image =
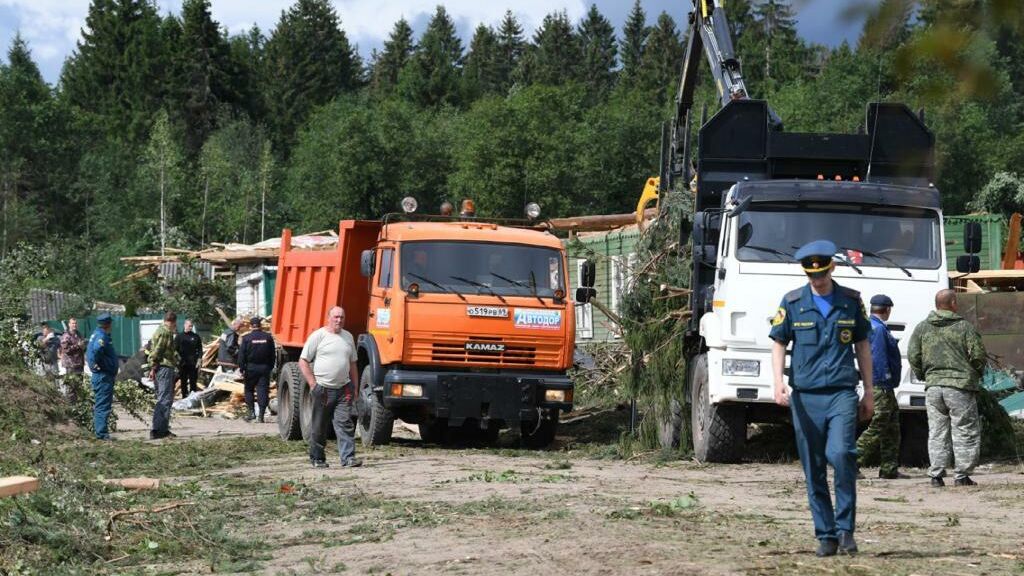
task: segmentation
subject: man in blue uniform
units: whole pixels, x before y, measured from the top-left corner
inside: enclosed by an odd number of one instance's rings
[[[901,380],[901,358],[897,340],[892,335],[886,323],[890,316],[893,305],[892,299],[882,293],[872,297],[870,301],[872,330],[870,341],[873,369],[874,403],[874,414],[870,425],[861,435],[857,443],[859,467],[863,467],[877,455],[879,459],[879,477],[885,479],[908,478],[898,470],[900,434],[899,408],[895,392]]]
[[[790,407],[798,450],[804,472],[816,537],[819,541],[817,556],[832,556],[839,550],[852,555],[858,550],[854,538],[856,498],[857,453],[855,446],[858,415],[858,371],[865,388],[859,411],[862,419],[870,419],[873,409],[872,366],[868,339],[871,329],[863,303],[858,292],[838,285],[831,279],[837,246],[832,241],[820,240],[803,245],[795,255],[809,279],[808,284],[785,295],[771,323],[772,355],[776,404]],[[834,508],[827,481],[827,463],[834,468],[836,500]],[[784,379],[786,349],[791,341],[793,345],[788,389]]]
[[[112,318],[109,313],[101,313],[97,319],[97,327],[90,339],[86,351],[86,361],[92,373],[91,382],[94,398],[94,427],[95,437],[100,440],[110,440],[108,428],[108,420],[112,405],[115,379],[118,371],[119,360],[113,346],[111,334]]]
[[[269,378],[274,368],[276,357],[275,342],[272,336],[261,328],[261,318],[253,317],[250,321],[252,331],[242,337],[238,355],[239,367],[244,379],[244,395],[248,413],[245,420],[250,422],[255,419],[264,424],[269,402]],[[254,391],[259,408],[258,412],[254,411]]]

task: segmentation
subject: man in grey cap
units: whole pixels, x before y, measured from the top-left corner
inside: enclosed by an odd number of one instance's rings
[[[869,426],[858,439],[857,446],[859,467],[865,467],[865,462],[880,458],[878,478],[889,479],[908,478],[898,471],[900,432],[899,409],[895,393],[901,379],[901,359],[897,341],[892,335],[886,323],[890,316],[893,305],[892,299],[883,294],[877,294],[870,299],[872,332],[870,338],[873,372],[874,396],[874,415]]]

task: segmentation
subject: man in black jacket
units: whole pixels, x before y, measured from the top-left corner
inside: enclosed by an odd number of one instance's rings
[[[261,318],[253,317],[250,321],[252,331],[242,337],[239,353],[239,367],[242,373],[245,384],[244,392],[248,414],[244,420],[251,421],[256,418],[260,423],[264,423],[269,400],[269,379],[275,364],[275,343],[273,337],[261,329]],[[254,391],[259,408],[258,414],[253,410]]]
[[[186,397],[192,392],[197,390],[198,366],[203,353],[201,339],[193,330],[193,323],[191,319],[187,319],[184,323],[183,332],[177,335],[176,341],[179,357],[179,374],[182,398]]]

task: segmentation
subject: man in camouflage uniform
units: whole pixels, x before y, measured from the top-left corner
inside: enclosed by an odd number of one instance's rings
[[[156,390],[156,403],[154,411],[150,438],[155,440],[175,436],[169,429],[170,412],[174,394],[174,384],[176,380],[176,369],[179,363],[179,356],[175,342],[176,326],[176,314],[172,312],[166,312],[163,323],[152,336],[149,357],[151,368],[150,377],[154,381]]]
[[[857,441],[858,465],[862,467],[877,455],[880,461],[878,476],[884,479],[908,478],[898,471],[900,432],[899,408],[895,393],[901,379],[901,359],[897,341],[892,335],[886,323],[890,316],[893,304],[892,300],[884,294],[877,294],[870,299],[872,332],[869,338],[871,347],[874,391],[874,415],[870,424]]]
[[[957,314],[957,299],[954,290],[945,289],[936,293],[935,310],[915,328],[909,344],[909,363],[915,375],[926,383],[926,404],[929,427],[929,449],[931,486],[944,487],[943,479],[952,456],[954,466],[956,486],[972,486],[976,484],[969,475],[979,461],[980,443],[980,426],[977,403],[977,394],[982,374],[986,365],[986,352],[980,335],[974,327]]]

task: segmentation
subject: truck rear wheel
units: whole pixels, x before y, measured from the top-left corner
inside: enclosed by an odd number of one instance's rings
[[[902,411],[900,415],[901,438],[900,445],[900,463],[905,466],[917,467],[927,466],[929,462],[928,447],[928,429],[927,416],[924,411]]]
[[[362,401],[358,420],[359,430],[363,445],[367,447],[386,445],[390,443],[394,421],[394,415],[383,404],[372,389],[371,373],[369,368],[365,368],[360,378],[360,397]]]
[[[287,362],[281,368],[278,376],[277,419],[280,437],[284,440],[300,440],[303,436],[300,424],[301,399],[306,385],[296,362]]]
[[[735,462],[739,460],[746,440],[746,426],[745,417],[741,407],[722,405],[712,405],[710,401],[707,360],[706,354],[701,354],[694,358],[691,375],[692,405],[692,434],[695,457],[702,462]]]
[[[658,415],[657,430],[660,447],[666,450],[679,449],[682,425],[683,411],[681,402],[677,398],[672,398],[667,409],[667,413]]]
[[[532,449],[542,449],[548,447],[554,440],[556,435],[558,422],[558,413],[556,411],[552,418],[542,418],[538,421],[527,421],[521,422],[521,442],[524,447]]]

